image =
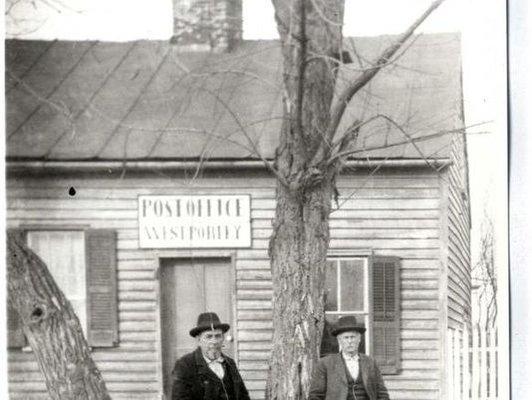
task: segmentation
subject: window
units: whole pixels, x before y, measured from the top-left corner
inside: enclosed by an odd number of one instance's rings
[[[321,348],[322,355],[338,352],[338,345],[335,337],[331,336],[331,330],[340,316],[354,315],[359,323],[366,327],[366,331],[361,343],[360,351],[373,356],[376,360],[384,374],[398,373],[400,356],[399,351],[399,266],[398,259],[393,257],[331,257],[328,262],[326,271],[325,292],[325,324]]]
[[[55,281],[72,305],[75,312],[81,324],[85,337],[87,333],[86,292],[86,279],[85,258],[84,231],[29,231],[27,234],[27,244],[45,263]]]
[[[94,347],[110,347],[116,345],[118,338],[116,274],[116,240],[114,231],[102,229],[77,230],[43,229],[33,229],[19,232],[25,239],[28,246],[44,261],[56,283],[70,302],[79,320],[85,335],[90,345]],[[25,343],[19,318],[11,308],[8,312],[8,347],[23,347]]]
[[[369,326],[369,312],[368,289],[367,283],[368,279],[368,258],[335,258],[328,261],[326,270],[325,293],[325,322],[326,328],[321,350],[323,354],[338,352],[338,347],[336,338],[331,335],[330,331],[337,321],[340,316],[351,315],[356,316],[358,322],[364,324],[365,328]],[[370,342],[367,330],[362,343],[362,347],[361,351],[365,352],[365,348]]]

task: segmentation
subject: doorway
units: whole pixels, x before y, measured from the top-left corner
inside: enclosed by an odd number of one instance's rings
[[[203,312],[210,311],[217,313],[221,321],[231,324],[231,329],[227,332],[223,352],[233,358],[232,294],[233,290],[232,267],[230,258],[167,258],[161,260],[160,272],[161,318],[161,336],[164,392],[169,399],[171,384],[171,373],[176,360],[186,354],[192,351],[197,347],[196,340],[189,335],[189,331],[196,325],[198,315]]]

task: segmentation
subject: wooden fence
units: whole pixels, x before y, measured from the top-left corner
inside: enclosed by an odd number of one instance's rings
[[[448,400],[498,400],[498,356],[497,333],[496,329],[486,329],[474,325],[471,330],[466,325],[461,329],[448,329],[448,336]]]

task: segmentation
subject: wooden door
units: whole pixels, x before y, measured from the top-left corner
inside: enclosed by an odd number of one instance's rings
[[[171,374],[175,361],[183,355],[192,351],[197,347],[196,340],[189,335],[189,331],[196,325],[198,315],[203,312],[216,312],[222,321],[231,325],[231,329],[227,333],[223,353],[233,357],[232,294],[233,287],[232,283],[231,264],[229,259],[165,259],[161,260],[160,282],[161,290],[161,321],[163,376],[165,394],[169,397],[171,381]]]

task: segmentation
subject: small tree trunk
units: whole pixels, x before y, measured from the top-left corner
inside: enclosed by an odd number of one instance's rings
[[[24,332],[45,378],[49,396],[55,400],[110,400],[105,384],[91,357],[89,347],[85,339],[78,319],[74,312],[70,303],[55,283],[46,266],[15,234],[8,234],[7,243],[7,263],[8,297],[9,302],[18,313],[22,321]]]

